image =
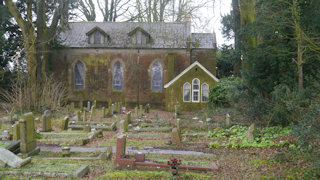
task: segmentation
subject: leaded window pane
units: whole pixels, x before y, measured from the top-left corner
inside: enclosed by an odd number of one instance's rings
[[[75,74],[74,81],[74,88],[77,89],[84,89],[84,66],[82,62],[78,61],[75,66],[74,69],[74,76]]]
[[[113,71],[113,90],[122,90],[123,86],[122,87],[123,81],[123,68],[120,62],[118,61],[114,64]]]
[[[153,65],[152,70],[152,91],[161,91],[162,89],[162,65],[158,62],[157,62]]]
[[[183,94],[184,100],[185,102],[189,102],[190,100],[191,85],[188,83],[186,83],[183,88]]]
[[[199,92],[198,91],[194,91],[193,94],[193,101],[199,101]]]
[[[202,93],[202,100],[203,102],[207,102],[209,95],[209,85],[205,83],[203,84],[202,85],[202,89],[201,87]]]

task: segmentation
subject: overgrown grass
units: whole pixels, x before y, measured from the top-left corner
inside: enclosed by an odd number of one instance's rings
[[[217,140],[210,143],[208,147],[213,148],[227,147],[236,148],[247,148],[251,147],[258,148],[264,148],[272,146],[276,146],[280,147],[281,146],[288,145],[295,146],[288,141],[284,141],[274,142],[273,140],[281,136],[287,136],[291,135],[290,127],[283,128],[279,126],[270,127],[264,128],[258,128],[254,134],[255,136],[254,140],[248,140],[246,134],[248,127],[235,125],[227,129],[221,128],[217,128],[212,131],[208,131],[208,137]],[[218,141],[222,141],[222,143]]]

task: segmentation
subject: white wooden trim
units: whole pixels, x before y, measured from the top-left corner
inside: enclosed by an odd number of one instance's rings
[[[201,90],[200,86],[201,88],[201,83],[199,79],[198,78],[194,78],[192,81],[192,102],[196,102],[196,103],[200,102],[201,95],[200,94]],[[193,88],[194,82],[194,80],[198,80],[199,82],[199,86],[198,84],[199,88],[198,90],[194,90]],[[194,92],[198,92],[198,101],[194,101]]]
[[[208,95],[209,95],[209,91],[210,87],[208,83],[205,82],[201,85],[201,102],[208,102],[208,100],[209,96],[207,97],[207,101],[203,101],[203,86],[202,88],[203,85],[207,85],[208,87]]]
[[[190,93],[192,93],[192,91],[191,84],[188,82],[187,82],[183,84],[183,102],[191,102],[191,98],[192,98]],[[189,101],[185,101],[184,98],[184,89],[185,91],[184,86],[187,84],[191,85],[190,86],[190,87],[189,91],[190,89],[189,94],[190,98]]]
[[[217,82],[219,82],[219,79],[217,78],[209,71],[197,61],[196,60],[193,64],[188,67],[177,76],[169,82],[166,84],[165,84],[164,88],[168,88],[171,85],[182,76],[195,66],[197,65],[203,70],[213,79]]]

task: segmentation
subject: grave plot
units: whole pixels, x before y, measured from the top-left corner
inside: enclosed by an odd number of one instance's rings
[[[99,138],[102,137],[102,131],[100,130],[96,131],[90,132],[79,131],[75,131],[69,132],[71,131],[53,132],[41,132],[40,135],[41,139],[37,139],[38,143],[43,144],[58,144],[77,145],[84,145],[95,138]]]

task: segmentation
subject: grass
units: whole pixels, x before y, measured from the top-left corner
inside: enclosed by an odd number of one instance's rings
[[[10,142],[6,142],[0,141],[0,146],[1,148],[5,148],[11,144]]]
[[[67,173],[71,173],[75,171],[81,167],[81,165],[75,164],[61,164],[57,165],[53,163],[49,164],[39,163],[32,163],[27,165],[22,168],[1,167],[0,166],[0,171],[16,171],[35,172],[52,172]]]

